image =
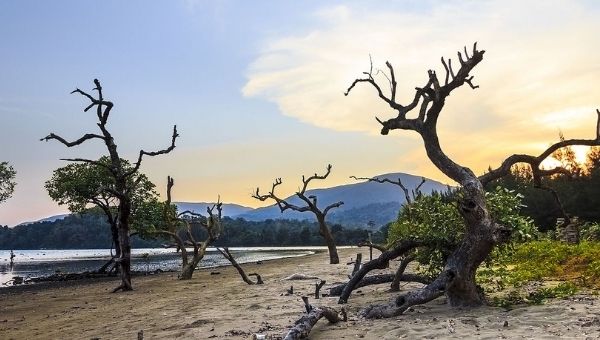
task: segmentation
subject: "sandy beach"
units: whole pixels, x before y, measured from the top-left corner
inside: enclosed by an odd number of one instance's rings
[[[327,253],[243,265],[247,273],[259,272],[265,281],[264,285],[246,285],[233,267],[224,267],[197,271],[191,281],[178,281],[175,272],[134,278],[134,292],[110,294],[110,290],[116,286],[117,281],[111,280],[73,282],[15,289],[0,289],[0,339],[137,339],[138,331],[143,331],[144,339],[249,339],[255,333],[271,335],[276,340],[305,310],[300,296],[307,295],[315,306],[326,305],[340,310],[336,297],[313,298],[315,280],[288,281],[282,279],[296,272],[316,276],[328,282],[321,293],[327,293],[332,284],[344,282],[352,267],[345,264],[359,252],[368,259],[368,252],[364,249],[341,249],[340,253],[341,265],[329,265]],[[398,318],[383,320],[358,320],[357,310],[370,303],[388,301],[396,295],[388,292],[388,284],[361,288],[353,294],[346,306],[349,318],[348,322],[330,325],[324,320],[320,321],[311,333],[310,339],[422,339],[472,338],[477,339],[600,339],[600,300],[594,296],[579,295],[568,299],[550,301],[544,305],[516,307],[510,310],[492,307],[463,310],[450,309],[441,298],[422,306],[417,306]],[[284,295],[292,284],[295,290],[293,295]],[[403,285],[404,290],[420,285]],[[212,276],[211,271],[221,273]]]

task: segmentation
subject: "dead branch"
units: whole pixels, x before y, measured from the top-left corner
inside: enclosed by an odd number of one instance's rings
[[[173,126],[173,131],[171,144],[168,148],[157,151],[149,152],[142,150],[139,151],[138,158],[131,170],[125,175],[129,176],[138,171],[141,165],[142,161],[144,155],[152,157],[164,154],[167,154],[176,148],[175,144],[176,140],[179,136],[176,125]]]
[[[314,325],[324,316],[330,323],[336,323],[347,320],[346,314],[344,309],[342,309],[342,318],[336,310],[324,306],[320,307],[313,306],[308,303],[308,297],[302,297],[305,305],[306,313],[307,313],[297,320],[290,330],[284,335],[284,340],[290,340],[303,339],[307,338]]]
[[[395,278],[398,277],[400,282],[415,282],[425,284],[431,283],[431,279],[427,278],[427,277],[415,274],[403,274],[399,275],[393,274],[380,274],[374,275],[367,276],[362,279],[354,286],[354,290],[365,286],[381,284],[394,282]],[[347,284],[345,283],[330,288],[329,296],[340,296],[344,290]]]
[[[407,240],[398,243],[396,246],[391,249],[384,252],[377,258],[367,262],[352,276],[344,288],[338,301],[339,304],[346,303],[352,291],[356,286],[365,276],[369,272],[375,269],[384,269],[389,265],[389,261],[398,257],[417,247],[425,245],[424,242],[413,240]]]
[[[453,274],[449,271],[444,271],[432,282],[422,289],[416,290],[400,296],[392,303],[385,304],[371,305],[360,311],[359,315],[368,319],[393,317],[401,314],[412,306],[428,302],[444,294],[446,287],[453,278]]]
[[[359,247],[367,247],[376,249],[380,251],[380,252],[384,252],[387,251],[387,247],[369,242],[361,242],[356,245]]]
[[[67,141],[63,138],[53,133],[50,133],[49,135],[45,137],[40,139],[40,141],[48,141],[52,139],[59,141],[59,142],[68,147],[71,147],[79,145],[88,140],[93,139],[100,139],[104,140],[104,137],[96,134],[91,134],[89,133],[74,141],[70,142]]]
[[[392,291],[399,291],[400,289],[400,283],[402,280],[402,278],[407,267],[410,263],[410,262],[414,261],[415,257],[414,255],[406,255],[401,261],[400,265],[395,274],[390,289]]]
[[[314,295],[315,299],[319,299],[320,297],[320,289],[325,285],[326,281],[324,280],[320,280],[319,282],[315,283],[315,293]]]
[[[354,265],[353,270],[350,276],[348,277],[350,278],[359,270],[361,265],[362,259],[362,253],[357,253],[356,258],[355,262],[354,260]]]

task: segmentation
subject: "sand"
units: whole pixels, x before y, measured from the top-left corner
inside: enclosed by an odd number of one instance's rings
[[[316,280],[296,281],[282,281],[287,276],[296,273],[318,276],[329,283],[321,290],[326,294],[331,283],[343,282],[352,268],[345,263],[361,249],[342,249],[339,254],[343,264],[329,266],[326,252],[299,258],[282,259],[244,266],[247,272],[259,272],[267,284],[249,286],[242,282],[234,268],[228,267],[197,271],[191,281],[178,281],[175,272],[134,278],[134,291],[114,294],[109,293],[119,282],[111,280],[89,281],[12,289],[0,289],[0,339],[137,339],[137,333],[143,329],[144,339],[249,339],[253,333],[272,335],[275,340],[300,316],[304,309],[300,296],[313,294]],[[582,295],[562,300],[553,300],[544,305],[519,307],[508,310],[492,307],[461,310],[449,308],[442,297],[422,306],[417,306],[398,318],[379,320],[359,320],[356,315],[358,310],[369,303],[389,301],[396,295],[387,291],[387,285],[360,288],[347,303],[349,322],[332,325],[321,319],[311,333],[310,339],[459,339],[600,339],[600,300],[593,296]],[[325,297],[318,300],[311,298],[313,304],[340,308],[335,297]],[[286,296],[285,291],[294,285],[294,295]],[[420,286],[412,283],[402,289]],[[220,275],[211,275],[210,271],[219,271]],[[369,255],[362,249],[364,258]]]

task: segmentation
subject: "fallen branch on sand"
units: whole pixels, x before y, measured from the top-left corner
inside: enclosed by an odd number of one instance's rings
[[[307,338],[314,325],[324,316],[330,323],[337,323],[341,321],[347,321],[347,317],[345,309],[342,308],[341,315],[335,310],[331,308],[322,306],[323,307],[316,307],[309,304],[308,297],[303,296],[302,298],[304,302],[306,310],[306,314],[296,321],[294,325],[284,337],[284,340],[294,340]]]

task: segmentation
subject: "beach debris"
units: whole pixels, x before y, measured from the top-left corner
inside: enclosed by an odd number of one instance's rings
[[[290,286],[289,290],[288,288],[285,295],[287,296],[295,294],[294,293],[293,286],[294,285]]]
[[[342,309],[341,313],[339,313],[335,310],[331,308],[322,306],[322,307],[311,306],[309,303],[308,297],[304,296],[302,298],[307,313],[303,315],[300,319],[298,319],[284,337],[284,340],[294,340],[307,338],[314,325],[324,316],[330,323],[334,324],[343,321],[347,321],[347,315],[345,309]]]
[[[212,271],[211,270],[210,275],[218,275],[221,273],[216,271]]]
[[[283,279],[284,280],[305,280],[320,279],[320,278],[316,276],[298,273],[295,273]]]
[[[243,281],[250,285],[259,284],[264,284],[264,283],[261,277],[258,273],[252,273],[247,275],[241,266],[239,265],[230,252],[228,247],[221,248],[217,247],[216,249],[234,266],[242,278]],[[256,276],[256,282],[249,279],[248,276]]]
[[[143,340],[144,338],[144,334],[143,330],[140,330],[137,334],[137,340]]]
[[[505,320],[503,324],[503,328],[504,326],[505,328],[509,326],[509,324],[507,320]]]
[[[324,280],[320,280],[319,282],[315,283],[315,293],[314,295],[315,299],[319,299],[320,298],[319,294],[320,290],[324,285],[327,282]]]

